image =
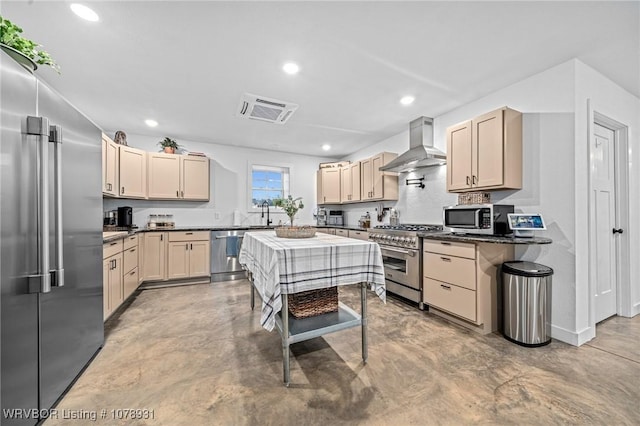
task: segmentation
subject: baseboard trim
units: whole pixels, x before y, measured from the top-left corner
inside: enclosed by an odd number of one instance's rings
[[[587,327],[577,332],[568,330],[559,326],[551,325],[551,337],[558,340],[571,345],[576,346],[580,346],[585,343],[589,341],[595,337],[595,329],[592,327]]]

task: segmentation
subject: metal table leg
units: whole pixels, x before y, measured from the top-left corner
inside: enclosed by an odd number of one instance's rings
[[[288,299],[286,294],[282,294],[282,308],[281,312],[282,322],[282,336],[283,364],[283,377],[285,386],[289,388],[290,380],[290,362],[289,339],[289,318]]]
[[[367,328],[367,304],[366,297],[367,287],[367,283],[360,283],[361,289],[361,315],[362,347],[362,355],[363,363],[367,364],[366,363],[368,358],[368,351]]]
[[[251,279],[250,283],[251,289],[250,301],[251,305],[251,310],[254,310],[255,302],[255,289],[253,281]]]

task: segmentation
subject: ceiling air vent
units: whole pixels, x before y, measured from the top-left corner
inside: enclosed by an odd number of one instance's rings
[[[246,93],[241,97],[241,99],[237,113],[237,116],[259,120],[279,124],[283,124],[288,120],[299,105],[291,103],[264,97]]]

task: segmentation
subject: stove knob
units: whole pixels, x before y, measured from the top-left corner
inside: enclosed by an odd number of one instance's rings
[[[405,244],[406,246],[407,238],[404,237],[400,237],[399,240],[399,244],[404,246]]]

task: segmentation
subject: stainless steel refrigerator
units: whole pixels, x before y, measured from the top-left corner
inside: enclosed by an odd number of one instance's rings
[[[102,261],[101,132],[95,125],[61,97],[4,53],[0,51],[0,276],[0,311],[1,321],[0,358],[1,370],[0,381],[1,425],[36,424],[35,413],[52,407],[100,348],[104,339],[101,265]]]

